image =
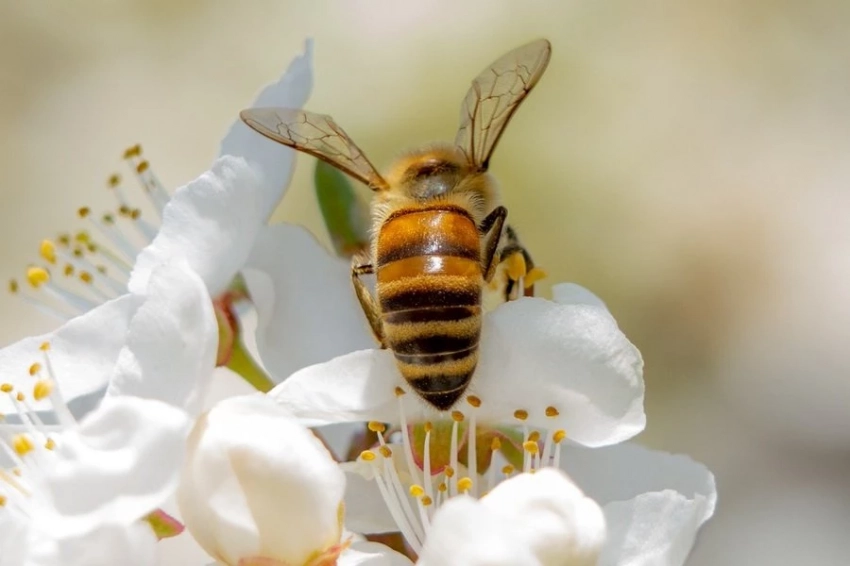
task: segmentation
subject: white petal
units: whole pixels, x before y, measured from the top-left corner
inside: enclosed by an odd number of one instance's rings
[[[120,353],[107,395],[132,395],[144,398],[158,399],[184,409],[191,414],[198,414],[209,387],[215,365],[218,336],[218,327],[210,298],[203,282],[184,260],[179,259],[154,270],[149,280],[145,301],[133,317],[127,336],[127,344]]]
[[[257,166],[262,173],[265,180],[265,189],[262,195],[262,208],[265,212],[263,220],[267,220],[282,197],[291,180],[295,158],[295,152],[283,145],[268,139],[249,128],[238,118],[230,128],[222,142],[219,156],[230,155],[244,158],[250,163]],[[299,109],[304,105],[312,89],[313,78],[312,71],[313,41],[309,38],[305,43],[305,52],[293,60],[280,80],[264,88],[249,107],[279,107]]]
[[[521,474],[502,483],[479,501],[463,496],[450,499],[436,514],[420,557],[419,566],[589,566],[595,563],[605,538],[605,524],[601,509],[581,492],[562,472],[545,468],[535,474]]]
[[[607,311],[607,307],[601,299],[589,290],[579,285],[572,283],[562,283],[553,285],[552,292],[553,300],[558,303],[564,304],[581,305],[586,305],[600,307]]]
[[[374,480],[367,479],[355,472],[348,472],[346,476],[347,485],[345,495],[345,519],[346,525],[351,531],[373,534],[399,531],[398,525],[390,513]],[[348,464],[341,464],[345,467]]]
[[[95,531],[80,536],[57,539],[44,532],[34,533],[36,537],[30,541],[30,555],[27,561],[13,563],[17,566],[114,566],[118,564],[130,566],[153,566],[158,564],[156,552],[157,540],[150,526],[143,522],[136,522],[129,525],[105,525]]]
[[[176,488],[180,463],[183,457],[185,435],[188,428],[188,419],[185,413],[161,402],[130,397],[118,397],[105,400],[98,409],[86,417],[77,428],[62,434],[56,439],[55,458],[46,474],[38,493],[49,505],[50,512],[37,520],[45,530],[61,537],[91,532],[106,524],[129,526],[157,508]]]
[[[370,542],[361,542],[359,541],[354,543],[340,555],[337,562],[337,566],[408,566],[413,564],[407,557],[393,550],[382,544]]]
[[[528,424],[532,426],[564,429],[573,441],[590,446],[598,446],[620,442],[637,434],[646,426],[643,405],[644,386],[640,353],[624,336],[606,309],[586,304],[564,305],[536,298],[525,298],[503,305],[487,317],[483,330],[479,365],[470,388],[482,401],[480,421],[512,422],[512,416],[518,408],[529,412]],[[557,418],[546,417],[545,410],[551,406],[560,411]]]
[[[282,380],[300,368],[360,349],[374,347],[375,341],[368,333],[366,320],[352,288],[349,262],[330,256],[305,229],[296,226],[280,224],[267,227],[261,231],[243,274],[258,312],[258,322],[256,334],[257,347],[264,365],[277,381]]]
[[[40,336],[27,338],[0,350],[0,381],[11,384],[25,393],[36,410],[52,410],[48,400],[37,402],[30,395],[34,381],[27,371],[33,362],[45,363],[38,347],[45,342],[50,342],[49,357],[57,384],[66,402],[100,391],[106,386],[117,358],[125,341],[125,336],[132,316],[141,300],[137,297],[126,295],[100,305],[92,310],[69,321],[52,333]],[[7,395],[0,395],[0,413],[14,413],[15,409]]]
[[[483,401],[477,417],[479,423],[491,422],[512,423],[514,411],[521,409],[529,411],[528,425],[547,429],[564,428],[572,440],[591,446],[616,443],[635,435],[644,428],[642,362],[639,352],[618,329],[614,320],[606,310],[592,305],[562,305],[540,299],[522,299],[502,306],[485,318],[481,347],[481,360],[469,390]],[[280,404],[315,425],[336,422],[367,420],[398,423],[399,417],[395,388],[401,386],[408,390],[397,369],[392,354],[385,350],[368,350],[347,355],[298,371],[270,393]],[[437,418],[435,412],[411,393],[402,397],[409,422]],[[558,408],[559,416],[555,418],[544,416],[548,406]]]
[[[625,564],[637,566],[647,565],[676,566],[683,564],[692,547],[699,527],[713,514],[716,502],[716,489],[713,475],[702,465],[685,456],[652,451],[635,444],[624,444],[593,450],[570,446],[562,454],[562,466],[588,494],[602,505],[608,522],[609,539],[599,561],[601,566]]]
[[[132,293],[143,294],[153,268],[174,258],[184,258],[192,269],[200,275],[212,296],[216,296],[228,286],[247,258],[257,233],[266,219],[262,203],[264,187],[261,175],[241,158],[226,156],[218,159],[209,170],[195,180],[177,190],[163,211],[162,226],[151,244],[138,255],[128,286]]]
[[[199,419],[189,439],[189,453],[182,472],[178,503],[187,528],[203,548],[214,557],[229,564],[235,564],[242,558],[262,556],[293,564],[303,564],[310,554],[324,550],[340,541],[339,513],[345,486],[345,477],[322,444],[287,413],[261,394],[224,400]]]

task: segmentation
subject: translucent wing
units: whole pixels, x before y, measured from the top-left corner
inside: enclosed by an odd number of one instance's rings
[[[268,138],[314,156],[330,164],[366,184],[374,190],[386,190],[387,184],[364,154],[342,129],[328,116],[297,110],[282,108],[251,108],[240,112],[241,119],[250,127]]]
[[[461,106],[459,130],[454,141],[473,166],[482,171],[487,169],[490,157],[508,122],[522,101],[539,80],[548,65],[551,53],[551,45],[547,40],[541,39],[520,47],[504,55],[492,64],[474,80]]]

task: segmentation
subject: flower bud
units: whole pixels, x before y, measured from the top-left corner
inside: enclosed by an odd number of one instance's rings
[[[321,556],[338,553],[342,531],[342,503],[345,486],[344,475],[323,444],[284,409],[262,395],[227,398],[199,418],[190,436],[177,499],[185,525],[201,546],[214,558],[230,566],[254,561],[281,562],[291,566],[301,566]]]

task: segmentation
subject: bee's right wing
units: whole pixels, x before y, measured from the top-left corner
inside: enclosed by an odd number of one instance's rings
[[[348,135],[329,116],[285,108],[251,108],[241,112],[240,117],[252,129],[273,140],[321,159],[369,186],[373,190],[379,191],[388,189],[387,183]]]

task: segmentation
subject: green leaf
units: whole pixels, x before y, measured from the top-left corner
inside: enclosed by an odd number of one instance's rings
[[[314,176],[314,183],[319,206],[336,253],[340,256],[349,257],[368,246],[370,221],[368,207],[357,194],[353,185],[343,173],[321,160],[317,160]]]

